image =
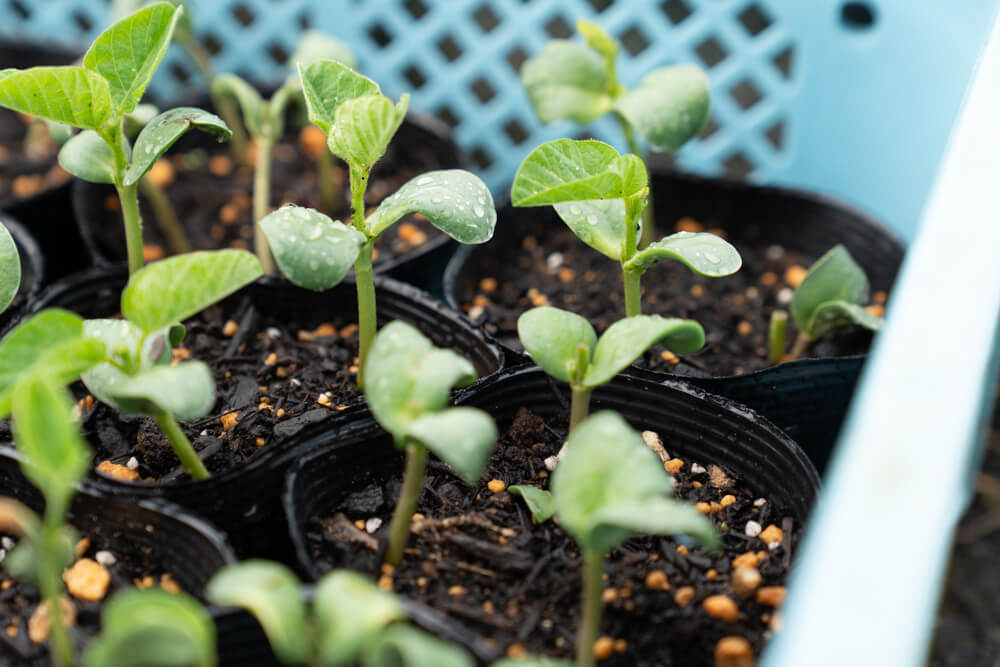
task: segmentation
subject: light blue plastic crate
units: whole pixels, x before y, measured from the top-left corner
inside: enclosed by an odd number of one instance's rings
[[[880,216],[912,244],[890,303],[887,327],[879,336],[793,576],[783,629],[761,663],[774,667],[919,664],[927,646],[951,532],[970,493],[984,414],[991,408],[998,364],[996,339],[1000,324],[1000,201],[995,195],[1000,173],[1000,32],[996,25],[998,0],[969,0],[960,6],[935,0],[468,0],[192,0],[202,38],[216,54],[218,68],[266,79],[283,75],[282,62],[306,27],[319,28],[350,43],[363,69],[390,94],[413,93],[411,107],[446,119],[497,195],[504,193],[520,160],[539,142],[579,132],[569,124],[538,125],[517,77],[517,66],[552,38],[569,36],[577,17],[597,21],[626,44],[619,70],[629,85],[652,67],[675,62],[698,62],[707,68],[713,88],[712,128],[680,153],[681,165],[704,174],[727,174],[836,194]],[[0,0],[0,36],[85,47],[107,22],[106,5],[86,0]],[[165,98],[198,83],[182,54],[171,51],[154,85]],[[875,548],[892,567],[891,573],[863,574],[862,548]],[[623,146],[615,124],[601,121],[585,131]]]

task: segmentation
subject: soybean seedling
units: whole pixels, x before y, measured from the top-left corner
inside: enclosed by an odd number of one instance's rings
[[[557,380],[569,383],[571,391],[570,433],[587,417],[590,397],[594,389],[607,382],[637,359],[648,347],[658,342],[674,352],[684,354],[695,352],[704,345],[704,332],[700,324],[692,320],[662,317],[658,315],[636,315],[615,322],[598,338],[591,324],[584,318],[572,312],[546,306],[531,309],[518,318],[518,335],[527,353],[547,374]]]
[[[883,326],[883,319],[868,311],[865,306],[869,298],[869,283],[863,269],[857,264],[843,245],[837,244],[811,266],[805,277],[795,290],[790,306],[791,315],[799,332],[788,359],[792,360],[800,358],[815,341],[829,333],[857,326],[876,332]],[[775,364],[782,360],[785,347],[785,329],[782,322],[783,311],[776,311],[772,315],[769,337],[770,359]]]
[[[231,133],[220,118],[199,109],[184,107],[165,111],[148,123],[131,145],[125,133],[125,117],[135,110],[166,50],[183,9],[165,1],[138,11],[112,25],[99,36],[84,55],[82,66],[37,67],[25,70],[8,69],[0,71],[0,106],[85,130],[67,141],[59,152],[59,161],[64,169],[83,180],[114,185],[121,201],[130,273],[134,273],[143,266],[142,227],[137,191],[141,178],[176,140],[193,127],[227,139]]]
[[[544,123],[565,119],[586,125],[611,111],[619,123],[624,134],[629,152],[642,156],[636,135],[640,135],[654,151],[674,151],[699,133],[707,122],[710,102],[710,88],[705,72],[695,65],[678,65],[659,68],[647,74],[631,92],[617,79],[616,66],[619,44],[597,24],[581,20],[575,25],[587,45],[561,39],[551,41],[539,55],[526,61],[521,70],[521,77],[539,119]],[[644,248],[654,241],[653,207],[651,202],[645,210],[640,248]]]
[[[195,420],[208,413],[215,404],[215,387],[211,371],[203,362],[194,360],[172,365],[172,349],[183,340],[184,327],[179,323],[261,276],[261,265],[252,254],[239,250],[194,252],[153,263],[133,275],[122,294],[121,311],[126,319],[99,319],[85,321],[86,335],[104,342],[109,353],[104,362],[84,372],[81,379],[96,398],[126,414],[144,414],[152,417],[161,428],[187,472],[195,479],[206,479],[210,474],[176,420]]]
[[[353,262],[358,297],[359,359],[358,385],[364,387],[365,362],[376,330],[376,309],[372,262],[373,245],[380,234],[403,217],[416,212],[425,216],[432,225],[461,243],[478,244],[491,239],[497,218],[491,194],[480,178],[464,170],[439,170],[414,177],[366,217],[364,197],[371,169],[384,152],[404,119],[408,103],[406,94],[395,106],[373,81],[334,61],[321,61],[299,69],[310,120],[327,135],[329,149],[348,164],[353,212],[349,227],[312,209],[286,205],[259,221],[282,273],[295,285],[319,291],[328,289],[341,282]]]
[[[373,345],[366,370],[369,378],[364,390],[369,407],[376,421],[392,435],[396,448],[406,451],[406,464],[402,486],[391,524],[385,562],[395,566],[401,562],[411,520],[423,483],[428,450],[450,465],[467,484],[473,485],[484,469],[497,437],[497,429],[491,417],[483,411],[467,407],[446,408],[451,388],[467,386],[477,377],[471,363],[451,350],[437,348],[413,326],[401,321],[392,321],[380,331]]]
[[[302,93],[298,76],[290,77],[266,102],[253,86],[235,74],[223,74],[213,78],[211,86],[214,99],[235,101],[242,110],[246,128],[255,142],[256,152],[254,167],[253,210],[255,251],[266,273],[273,273],[274,269],[267,241],[257,223],[270,211],[270,175],[273,149],[284,130],[284,119],[287,105]],[[316,61],[337,56],[344,57],[345,46],[311,30],[304,37],[290,61],[308,65]],[[331,175],[332,163],[328,152],[322,151],[327,158],[320,161],[319,183],[324,207],[330,210],[334,205],[335,192]],[[354,62],[348,51],[345,55]]]
[[[357,664],[366,667],[397,665],[401,667],[472,667],[474,662],[467,652],[411,626],[405,622],[407,616],[403,603],[392,594],[381,590],[360,574],[345,570],[333,571],[317,582],[311,604],[304,603],[301,584],[293,572],[279,563],[261,560],[248,560],[222,569],[211,579],[205,595],[213,604],[242,606],[252,613],[261,624],[279,661],[287,665],[307,665],[311,667],[344,667]]]
[[[696,274],[713,277],[727,276],[738,270],[742,263],[736,248],[717,236],[707,233],[676,232],[639,250],[636,235],[649,190],[645,164],[633,154],[620,155],[611,145],[592,140],[560,139],[543,144],[530,153],[519,168],[513,183],[511,197],[514,206],[533,206],[552,205],[557,213],[578,238],[591,247],[621,264],[623,273],[626,317],[641,314],[640,280],[643,273],[662,259],[678,260]]]

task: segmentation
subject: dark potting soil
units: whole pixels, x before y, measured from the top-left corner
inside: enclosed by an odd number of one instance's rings
[[[557,452],[565,435],[566,417],[549,423],[523,408],[500,440],[483,478],[472,492],[442,463],[431,462],[417,512],[423,516],[413,523],[404,561],[390,578],[394,591],[438,610],[503,652],[513,655],[521,651],[571,658],[579,619],[581,555],[572,540],[551,521],[535,525],[523,502],[505,491],[491,493],[486,480],[547,487],[549,476],[543,460]],[[763,587],[782,586],[801,530],[789,512],[753,495],[727,472],[706,462],[702,469],[687,460],[676,476],[675,496],[691,502],[715,503],[711,516],[723,535],[724,551],[717,555],[708,553],[686,538],[637,537],[616,548],[607,559],[602,635],[613,639],[614,653],[601,665],[714,665],[713,652],[720,638],[735,635],[748,640],[756,657],[779,620],[774,607],[751,596],[744,601],[730,591],[734,558],[757,561]],[[345,566],[378,576],[390,518],[400,485],[399,475],[358,486],[330,515],[310,518],[306,533],[310,552],[321,572]],[[719,594],[739,602],[739,620],[728,623],[709,616],[701,604],[707,597]],[[781,543],[771,550],[759,537],[746,537],[744,530],[748,520],[782,529]],[[383,521],[373,535],[364,528],[372,518]],[[662,575],[669,586],[655,582]]]
[[[253,170],[250,166],[235,166],[226,143],[208,149],[198,148],[169,155],[154,166],[151,176],[164,188],[185,228],[194,249],[240,248],[253,250],[254,227],[252,218]],[[349,182],[345,163],[335,160],[333,179],[339,203],[332,211],[322,209],[317,181],[316,151],[303,149],[316,129],[309,125],[299,135],[291,134],[275,146],[271,168],[271,205],[276,208],[288,202],[314,208],[348,224],[351,215]],[[365,196],[366,206],[373,207],[409,180],[423,172],[440,167],[439,161],[430,149],[417,145],[403,148],[394,142],[375,166]],[[390,228],[376,240],[374,263],[375,268],[414,250],[441,234],[420,215],[411,215]],[[147,262],[172,253],[166,243],[147,200],[140,194]],[[105,201],[104,220],[99,220],[100,230],[113,230],[114,235],[102,241],[105,247],[120,248],[124,257],[124,238],[121,231],[120,203],[112,193]],[[327,150],[321,137],[320,150]]]
[[[131,587],[149,588],[158,585],[173,593],[181,588],[170,572],[164,572],[152,550],[146,547],[141,547],[127,540],[117,539],[112,530],[106,534],[99,531],[83,536],[85,544],[78,544],[77,557],[96,560],[98,551],[109,551],[115,561],[105,567],[111,576],[106,595],[100,601],[90,601],[74,597],[70,598],[76,610],[76,622],[70,630],[79,655],[86,644],[100,630],[100,612],[103,602],[117,591]],[[41,601],[39,591],[34,585],[23,582],[0,570],[0,660],[6,665],[50,665],[47,643],[36,643],[29,638],[29,620]],[[5,540],[14,538],[3,536]]]
[[[66,182],[70,179],[70,175],[57,164],[56,157],[59,147],[46,132],[33,134],[31,143],[25,141],[29,126],[28,119],[4,108],[0,113],[0,202],[10,202],[22,200]]]
[[[793,288],[816,259],[779,246],[755,243],[756,230],[750,226],[736,235],[718,230],[738,249],[744,262],[738,273],[720,279],[695,275],[678,262],[662,261],[645,273],[642,279],[643,313],[695,319],[705,328],[706,344],[698,353],[678,357],[654,345],[637,364],[645,368],[698,376],[723,376],[747,373],[767,367],[767,344],[770,315],[777,307],[787,310]],[[550,219],[550,224],[534,223],[518,249],[499,249],[494,253],[479,253],[476,262],[468,263],[455,291],[462,308],[470,317],[505,344],[520,351],[516,325],[519,315],[534,306],[550,305],[576,312],[591,321],[600,333],[625,314],[621,265],[582,243],[568,228]],[[861,329],[823,338],[810,346],[807,357],[841,356],[866,353],[872,334]],[[684,217],[670,231],[701,231],[702,224]],[[790,349],[798,330],[789,317],[786,349]],[[877,311],[885,300],[885,293],[873,294]]]

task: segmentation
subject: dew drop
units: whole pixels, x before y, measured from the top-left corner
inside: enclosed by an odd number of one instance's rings
[[[423,176],[416,181],[416,185],[425,185],[429,184],[433,182],[433,178],[429,176]]]
[[[591,215],[586,216],[586,220],[588,224],[592,225],[596,225],[598,221],[598,219],[596,215],[591,214]]]
[[[711,253],[706,252],[705,257],[708,261],[714,264],[718,264],[721,260],[718,256]]]
[[[578,206],[574,205],[571,205],[569,209],[571,214],[575,215],[579,215],[582,213],[582,209]]]
[[[476,205],[474,206],[473,207],[473,212],[476,217],[482,217],[484,214],[484,209],[479,206],[480,205]]]

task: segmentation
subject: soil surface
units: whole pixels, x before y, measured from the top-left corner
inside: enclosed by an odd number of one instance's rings
[[[66,182],[72,177],[55,162],[59,147],[52,139],[44,125],[32,127],[28,141],[30,122],[27,117],[5,109],[0,109],[0,203],[10,203],[22,200]]]
[[[565,417],[548,423],[523,408],[500,440],[483,478],[472,493],[441,463],[431,461],[403,564],[390,576],[379,581],[404,596],[425,603],[482,638],[499,654],[516,655],[524,651],[568,658],[573,654],[579,614],[581,555],[572,540],[552,521],[536,524],[522,501],[505,491],[490,492],[487,480],[547,487],[549,475],[542,461],[557,452],[565,435]],[[687,501],[710,503],[707,509],[723,535],[724,551],[718,555],[707,553],[688,538],[637,537],[611,552],[607,563],[601,641],[613,648],[601,665],[713,665],[715,645],[723,636],[745,637],[756,657],[780,620],[770,595],[782,596],[782,586],[801,529],[790,512],[750,493],[728,472],[707,462],[685,461],[675,476],[675,495]],[[399,482],[398,474],[359,485],[329,514],[311,518],[307,530],[308,547],[321,573],[344,565],[377,577]],[[744,599],[732,592],[734,561],[756,563],[761,587]],[[728,622],[709,616],[702,603],[710,596],[722,594],[738,604],[738,619]],[[769,546],[759,537],[747,537],[745,527],[751,519],[771,531],[782,529],[780,541]],[[373,520],[382,522],[370,535]]]
[[[645,368],[698,376],[738,375],[768,367],[767,345],[770,316],[776,308],[787,309],[794,289],[816,258],[777,246],[755,242],[755,227],[749,226],[736,235],[720,229],[708,229],[692,218],[680,218],[671,229],[661,229],[658,238],[677,231],[710,231],[725,237],[740,251],[744,266],[735,274],[720,279],[695,275],[678,262],[662,261],[646,272],[642,279],[643,313],[694,319],[703,325],[706,335],[706,345],[697,354],[677,356],[654,345],[637,364]],[[568,228],[549,214],[528,213],[530,221],[517,249],[494,244],[489,252],[477,252],[456,283],[456,298],[465,312],[503,343],[520,351],[516,328],[517,317],[533,306],[550,305],[576,312],[592,322],[599,333],[625,314],[621,265],[582,243]],[[808,351],[808,357],[842,356],[868,352],[871,333],[857,330],[818,340]],[[790,349],[798,331],[789,317],[786,349]],[[887,294],[873,293],[873,308],[880,314]]]

